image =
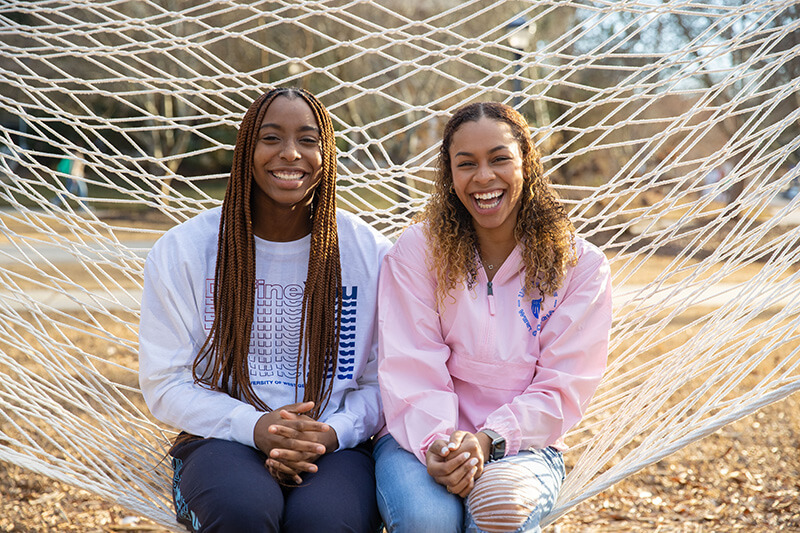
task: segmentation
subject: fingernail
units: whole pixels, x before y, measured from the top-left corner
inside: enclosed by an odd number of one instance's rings
[[[473,457],[469,462],[470,465],[475,466],[478,464],[478,459]]]
[[[469,458],[470,457],[470,453],[468,452],[464,452],[461,454],[461,458],[465,460]]]
[[[453,450],[457,449],[459,447],[458,444],[454,443],[449,443],[447,447]]]

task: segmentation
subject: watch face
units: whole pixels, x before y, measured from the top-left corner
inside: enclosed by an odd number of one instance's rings
[[[494,431],[487,429],[480,430],[487,435],[491,440],[488,460],[492,461],[497,460],[505,456],[506,443],[505,438]]]
[[[497,460],[503,458],[505,454],[505,440],[501,438],[499,442],[492,442],[492,460]]]

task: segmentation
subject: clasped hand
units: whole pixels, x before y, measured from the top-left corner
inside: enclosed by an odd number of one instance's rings
[[[273,477],[279,481],[299,484],[303,481],[299,474],[317,471],[316,461],[321,455],[338,447],[338,440],[335,430],[326,424],[315,420],[306,415],[314,406],[314,402],[304,402],[287,405],[264,414],[258,421],[254,430],[255,446],[268,456],[265,465]]]
[[[476,435],[465,431],[455,431],[450,437],[449,442],[440,439],[435,441],[429,448],[426,454],[427,472],[434,478],[436,482],[446,487],[449,492],[458,495],[463,498],[467,496],[474,486],[475,482],[483,472],[484,458],[484,452]]]

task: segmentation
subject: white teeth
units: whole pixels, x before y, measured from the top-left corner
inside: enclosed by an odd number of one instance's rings
[[[475,193],[473,196],[478,200],[490,200],[498,197],[502,195],[502,191],[493,191],[491,192],[479,193]]]
[[[490,191],[492,192],[474,193],[473,195],[478,207],[481,209],[492,209],[496,207],[500,204],[503,191],[501,190]]]
[[[279,172],[275,171],[271,173],[279,180],[293,181],[301,179],[305,174],[302,172]]]

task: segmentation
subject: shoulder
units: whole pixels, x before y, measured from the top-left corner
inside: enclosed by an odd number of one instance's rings
[[[377,251],[382,255],[388,250],[391,245],[391,241],[356,215],[338,208],[337,213],[337,226],[341,249],[353,246],[361,248],[368,247]]]
[[[403,230],[390,251],[390,255],[398,259],[423,257],[427,255],[428,243],[426,228],[427,222],[417,222],[410,225]]]
[[[593,265],[597,267],[609,263],[604,253],[595,245],[580,236],[575,238],[576,253],[578,260],[578,265],[591,266]]]
[[[172,258],[180,258],[187,255],[195,257],[205,256],[216,253],[221,212],[221,207],[207,210],[172,228],[158,239],[148,255],[148,260],[154,260],[163,256],[168,256]]]
[[[405,228],[392,247],[387,254],[385,261],[390,264],[394,264],[405,268],[409,268],[421,274],[429,275],[432,270],[430,260],[429,246],[426,229],[426,222],[416,222]]]
[[[577,260],[577,264],[571,268],[567,275],[565,286],[569,292],[570,287],[580,287],[585,283],[607,285],[611,275],[609,262],[603,251],[593,244],[577,236],[575,240]]]
[[[340,258],[342,273],[360,278],[376,278],[385,255],[391,246],[391,241],[354,214],[339,210],[337,210],[337,223]]]

